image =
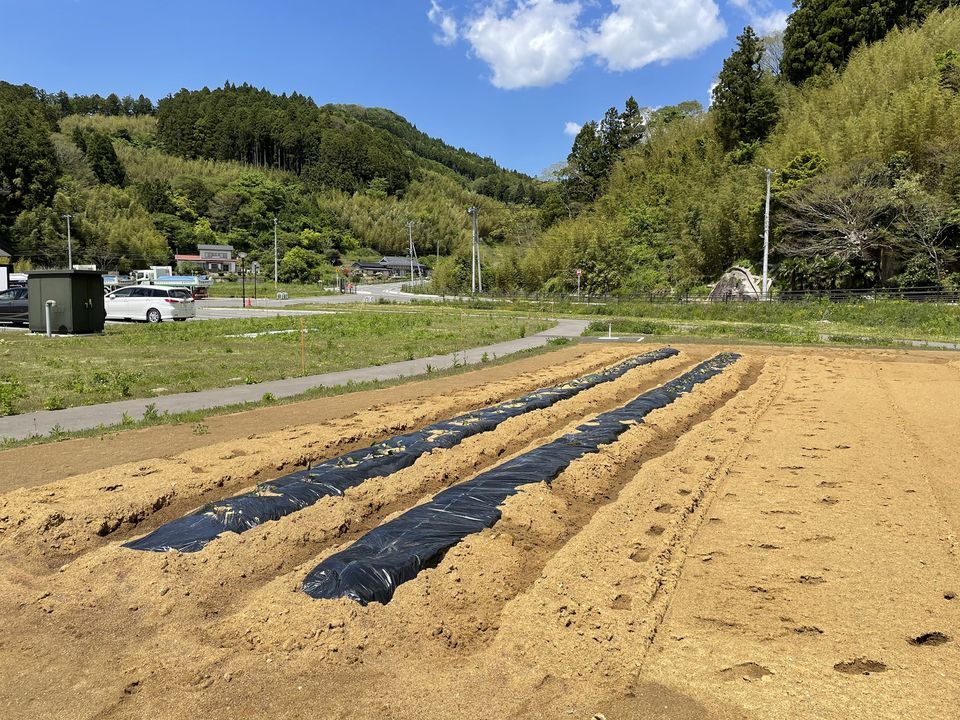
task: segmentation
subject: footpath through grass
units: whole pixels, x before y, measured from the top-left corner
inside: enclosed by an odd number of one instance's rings
[[[416,314],[392,314],[371,311],[304,317],[304,370],[301,374],[300,317],[262,318],[165,323],[157,325],[109,325],[103,335],[54,337],[16,333],[0,334],[0,415],[5,415],[201,390],[337,371],[454,352],[517,338],[543,330],[551,323],[515,317],[498,317],[424,311]]]

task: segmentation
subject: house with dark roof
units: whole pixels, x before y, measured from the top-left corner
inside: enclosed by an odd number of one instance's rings
[[[354,271],[359,271],[365,274],[383,277],[409,277],[411,272],[411,258],[398,256],[384,256],[380,261],[371,263],[357,261],[351,266]],[[426,277],[429,273],[429,268],[414,260],[412,265],[414,274]]]
[[[185,265],[199,265],[204,272],[213,273],[226,272],[233,273],[237,271],[238,260],[233,257],[233,245],[217,245],[199,244],[197,254],[176,254],[175,258],[178,272],[182,271]]]

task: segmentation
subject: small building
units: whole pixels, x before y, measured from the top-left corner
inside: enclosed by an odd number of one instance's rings
[[[382,277],[409,277],[411,272],[411,258],[398,256],[384,256],[379,262],[354,262],[351,268],[364,274]],[[412,268],[415,275],[426,277],[429,273],[429,268],[413,260]]]
[[[11,257],[10,253],[7,252],[0,247],[0,265],[9,265],[10,263]]]
[[[215,245],[199,244],[197,255],[187,254],[176,254],[175,259],[177,266],[177,271],[181,272],[185,266],[199,266],[204,272],[215,273],[227,272],[236,274],[239,260],[233,257],[233,245]]]

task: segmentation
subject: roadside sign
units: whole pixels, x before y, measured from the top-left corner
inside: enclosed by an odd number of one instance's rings
[[[576,274],[578,278],[581,277],[582,273],[582,270],[578,268],[577,270],[576,268]]]

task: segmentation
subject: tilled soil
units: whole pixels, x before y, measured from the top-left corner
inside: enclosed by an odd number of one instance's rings
[[[171,454],[80,472],[62,460],[64,480],[0,495],[0,718],[176,718],[192,716],[366,718],[480,717],[743,718],[953,717],[960,695],[960,601],[958,457],[960,453],[960,371],[952,354],[881,351],[743,348],[741,361],[626,431],[618,441],[572,463],[552,484],[529,485],[505,503],[499,523],[462,541],[383,605],[311,600],[298,587],[307,571],[369,530],[449,486],[563,434],[597,413],[617,407],[725,348],[689,345],[675,358],[632,370],[625,376],[421,458],[413,466],[242,534],[223,536],[198,553],[141,553],[120,545],[211,499],[402,431],[608,366],[649,346],[585,346],[477,375],[462,387],[424,383],[415,396],[395,398],[381,390],[349,415],[316,420],[288,405],[286,423]]]

